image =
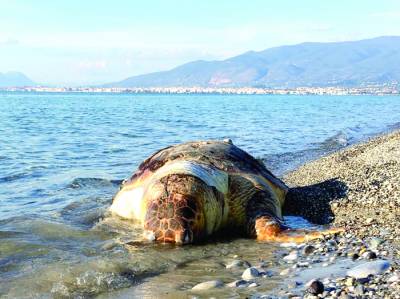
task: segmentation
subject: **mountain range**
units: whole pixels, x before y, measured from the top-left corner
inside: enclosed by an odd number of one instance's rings
[[[305,86],[357,86],[400,82],[400,36],[387,36],[355,41],[321,43],[315,42],[309,42],[293,45],[270,48],[262,51],[250,51],[225,60],[206,61],[200,60],[187,63],[167,71],[158,72],[130,77],[121,81],[102,85],[106,87],[169,87],[173,86],[230,87],[253,86],[259,87],[286,88]]]
[[[19,87],[30,86],[34,86],[37,84],[34,82],[25,75],[23,73],[17,72],[11,72],[1,73],[0,71],[0,87]]]

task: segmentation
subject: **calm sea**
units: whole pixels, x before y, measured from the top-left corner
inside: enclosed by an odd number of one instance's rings
[[[237,254],[250,261],[269,260],[272,268],[279,268],[279,262],[274,257],[279,249],[276,245],[257,243],[252,240],[213,241],[208,244],[180,248],[140,243],[140,232],[129,223],[108,216],[106,210],[122,179],[128,177],[143,159],[157,150],[169,145],[192,140],[231,138],[235,144],[264,161],[271,170],[279,175],[309,160],[383,132],[399,127],[400,115],[400,98],[392,96],[277,96],[199,95],[172,95],[0,93],[0,296],[10,297],[101,297],[160,296],[185,297],[187,288],[198,282],[218,278],[228,282],[237,279],[237,274],[226,271],[222,265]],[[219,296],[246,296],[246,290],[223,290]],[[279,278],[271,278],[269,286],[262,291],[266,292],[278,283]]]

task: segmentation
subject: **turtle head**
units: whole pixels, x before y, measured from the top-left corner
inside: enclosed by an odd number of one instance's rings
[[[221,219],[217,219],[216,215],[221,212],[219,203],[218,203],[212,188],[196,177],[188,175],[180,175],[174,174],[163,178],[152,184],[148,188],[145,195],[146,207],[144,222],[145,237],[150,240],[180,244],[186,244],[198,241],[212,233],[214,228],[218,227],[217,223]]]
[[[205,216],[201,208],[201,204],[194,198],[187,195],[176,193],[172,193],[167,196],[156,199],[149,202],[145,219],[144,230],[145,228],[145,237],[151,240],[181,244],[187,244],[192,242],[201,238],[205,228]]]

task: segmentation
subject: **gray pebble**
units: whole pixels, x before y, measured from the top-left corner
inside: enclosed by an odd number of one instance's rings
[[[369,240],[369,245],[371,249],[377,249],[379,245],[383,243],[385,241],[381,239],[376,237],[374,237]]]
[[[357,285],[354,291],[354,294],[358,296],[360,296],[364,295],[365,291],[365,289],[363,285]]]
[[[247,269],[243,272],[242,277],[243,279],[247,280],[255,278],[259,276],[260,275],[258,270],[254,267],[251,267]]]

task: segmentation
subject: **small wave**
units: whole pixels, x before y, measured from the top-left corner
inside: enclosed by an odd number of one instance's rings
[[[390,131],[396,130],[400,129],[400,122],[397,122],[393,124],[387,126]]]
[[[104,150],[103,153],[106,154],[120,153],[127,152],[127,150],[123,148],[113,148],[115,149]]]
[[[343,148],[352,144],[354,140],[348,136],[345,132],[341,131],[336,134],[324,140],[323,142],[311,144],[310,147],[302,150],[275,154],[269,154],[259,158],[272,172],[279,176],[281,176],[286,173],[307,162],[335,151]]]
[[[70,222],[77,225],[91,226],[100,220],[103,216],[105,212],[106,206],[108,206],[110,202],[100,202],[96,199],[87,199],[87,200],[76,202],[71,203],[63,208],[60,212],[61,217],[66,221]]]
[[[15,181],[24,178],[28,176],[28,173],[24,172],[20,172],[22,173],[18,173],[2,177],[0,177],[0,183],[5,183]]]
[[[347,134],[346,134],[342,131],[341,131],[336,134],[326,139],[326,140],[319,144],[317,144],[317,149],[329,151],[331,151],[339,149],[349,145],[350,143],[350,139]]]
[[[77,189],[82,188],[96,188],[110,186],[118,186],[124,181],[122,180],[110,180],[99,178],[76,178],[69,184],[68,184],[67,188]]]
[[[278,176],[281,176],[287,172],[305,163],[306,162],[311,160],[317,156],[317,153],[312,149],[307,149],[305,150],[297,151],[266,155],[260,158],[260,159],[266,166],[270,171]]]
[[[144,136],[141,135],[134,134],[128,133],[120,133],[121,136],[129,138],[140,138]]]
[[[293,229],[310,229],[308,230],[317,229],[322,229],[322,227],[318,225],[316,225],[308,221],[302,217],[298,216],[284,216],[284,220],[286,225]]]
[[[0,231],[0,239],[10,238],[22,235],[23,234],[24,234],[23,232],[15,231]]]

